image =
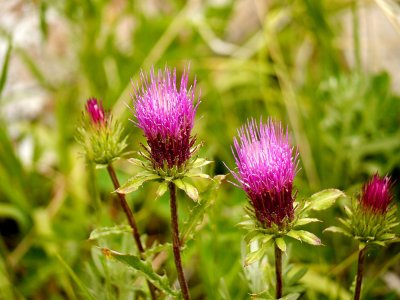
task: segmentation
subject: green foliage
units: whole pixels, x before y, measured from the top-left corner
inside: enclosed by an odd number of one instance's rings
[[[115,202],[116,195],[105,170],[93,171],[80,156],[81,148],[74,139],[85,100],[92,96],[102,98],[105,106],[113,109],[114,121],[122,122],[123,136],[129,135],[126,151],[139,151],[144,137],[129,119],[133,117],[126,104],[130,105],[131,79],[136,82],[141,68],[145,71],[151,67],[176,66],[179,73],[190,60],[191,74],[195,75],[202,95],[194,132],[204,144],[197,155],[215,161],[207,167],[208,174],[225,174],[233,162],[230,146],[236,130],[249,117],[271,116],[287,124],[299,149],[300,163],[295,185],[300,200],[322,189],[337,188],[352,196],[364,180],[377,171],[397,177],[400,159],[399,98],[392,90],[393,80],[387,72],[369,73],[361,63],[362,53],[354,53],[360,62],[354,66],[347,61],[353,45],[347,43],[342,28],[353,25],[343,21],[341,16],[358,12],[354,1],[269,1],[267,10],[262,5],[251,11],[251,5],[240,6],[243,1],[155,1],[160,5],[152,5],[145,1],[25,1],[12,9],[17,15],[17,24],[34,31],[29,37],[20,37],[19,25],[11,30],[0,28],[0,37],[6,55],[0,59],[1,74],[0,84],[0,299],[83,299],[85,293],[80,286],[86,287],[94,298],[101,300],[144,298],[146,293],[143,277],[138,271],[114,260],[107,259],[86,239],[95,228],[111,228],[126,221]],[[257,250],[240,246],[244,233],[235,225],[244,220],[245,194],[223,181],[213,197],[206,194],[211,181],[192,177],[200,196],[198,202],[179,201],[181,237],[187,242],[182,261],[190,277],[190,289],[194,299],[244,299],[273,296],[273,253],[268,245],[264,258],[243,268],[246,255]],[[322,238],[323,247],[313,247],[283,236],[292,267],[283,286],[298,282],[302,288],[295,284],[286,293],[301,293],[303,299],[350,299],[348,288],[353,280],[356,248],[346,236],[320,233],[325,228],[337,224],[339,208],[348,201],[341,196],[330,209],[313,211],[298,218],[296,230],[306,230]],[[149,183],[126,196],[137,217],[140,232],[146,235],[147,259],[154,259],[166,274],[175,274],[169,246],[167,183]],[[396,290],[386,283],[387,274],[398,274],[400,244],[389,243],[369,253],[364,288],[365,299],[393,299],[397,297]],[[100,235],[95,243],[122,253],[136,254],[130,233]],[[124,183],[142,170],[120,160],[114,163],[118,177]],[[362,33],[353,27],[355,49],[363,50],[364,44],[356,41]],[[249,235],[245,238],[261,245],[266,242]],[[28,26],[24,17],[25,12],[36,22]],[[308,272],[300,279],[293,275],[305,268]],[[67,268],[53,255],[55,251],[66,262]],[[41,101],[45,103],[32,109],[31,105]],[[398,226],[391,229],[399,236]],[[15,105],[17,113],[9,111]]]
[[[137,257],[133,255],[119,253],[105,248],[103,248],[102,251],[106,256],[114,258],[120,262],[138,271],[141,273],[158,288],[162,291],[170,295],[174,296],[178,296],[179,292],[171,289],[169,285],[168,279],[165,275],[161,276],[156,273],[151,267],[151,263],[144,261]]]

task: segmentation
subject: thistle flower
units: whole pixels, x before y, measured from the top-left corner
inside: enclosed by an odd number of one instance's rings
[[[99,165],[108,165],[114,160],[119,158],[126,148],[126,137],[123,136],[123,129],[120,124],[112,121],[112,115],[106,112],[103,107],[102,102],[93,97],[87,100],[85,107],[86,111],[83,116],[82,126],[78,128],[78,132],[76,137],[78,141],[84,148],[87,160]]]
[[[296,150],[290,145],[288,132],[284,130],[279,122],[275,122],[269,119],[265,125],[260,121],[259,127],[254,120],[250,120],[242,127],[238,131],[238,138],[234,137],[234,149],[232,149],[237,167],[237,172],[231,172],[242,188],[247,194],[252,205],[257,219],[264,227],[269,228],[274,224],[281,228],[286,226],[288,222],[292,221],[294,217],[293,195],[292,193],[294,177],[296,173],[298,162],[298,155]]]
[[[95,98],[89,98],[87,101],[85,108],[90,117],[91,121],[93,124],[97,124],[104,125],[107,121],[107,117],[101,101],[99,101]]]
[[[150,159],[155,169],[170,169],[174,168],[181,169],[191,156],[194,150],[195,137],[191,136],[191,131],[193,127],[196,111],[200,101],[195,100],[194,90],[196,86],[196,81],[188,89],[188,72],[186,69],[181,77],[179,89],[176,83],[176,68],[172,72],[166,67],[163,73],[160,69],[156,74],[153,68],[150,73],[150,78],[141,73],[142,89],[136,88],[133,98],[135,109],[135,116],[137,120],[136,125],[142,129],[149,145],[149,149]]]
[[[361,198],[360,196],[359,200],[361,205],[364,210],[372,212],[376,214],[384,214],[387,212],[389,205],[392,201],[393,197],[391,190],[392,183],[390,177],[385,176],[381,178],[378,174],[375,174],[368,183],[363,186]]]

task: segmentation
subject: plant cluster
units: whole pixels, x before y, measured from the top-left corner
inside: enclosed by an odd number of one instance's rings
[[[142,150],[137,152],[137,156],[128,160],[141,170],[121,185],[111,163],[123,154],[127,141],[119,124],[111,121],[111,114],[105,111],[101,102],[93,98],[87,101],[82,127],[78,131],[78,140],[84,147],[87,161],[107,168],[130,227],[137,249],[137,253],[122,253],[101,246],[103,254],[107,257],[112,257],[142,274],[147,281],[148,291],[143,293],[154,299],[168,295],[190,299],[190,290],[181,256],[188,238],[194,235],[194,229],[179,231],[177,188],[197,203],[198,210],[194,209],[190,218],[199,218],[199,211],[208,209],[209,203],[200,197],[195,178],[202,178],[210,181],[203,195],[218,188],[225,176],[211,176],[203,172],[203,167],[212,162],[197,156],[200,145],[196,144],[196,137],[192,134],[196,113],[200,100],[196,96],[196,81],[189,87],[189,69],[184,70],[178,87],[176,71],[165,67],[164,71],[151,69],[149,77],[142,72],[140,83],[133,86],[133,123],[143,131],[147,144],[141,146]],[[283,277],[283,255],[288,249],[287,244],[292,238],[319,247],[323,243],[315,234],[297,227],[322,220],[310,216],[312,212],[327,209],[338,199],[347,197],[342,191],[335,189],[323,190],[304,200],[296,200],[297,191],[294,186],[294,180],[299,168],[299,157],[297,148],[292,145],[290,131],[277,121],[269,118],[266,122],[251,119],[238,130],[238,135],[233,140],[232,152],[236,163],[236,168],[228,169],[235,180],[232,184],[247,193],[248,203],[244,208],[245,213],[239,227],[247,231],[245,236],[248,252],[245,259],[245,266],[258,262],[268,255],[271,246],[275,252],[275,295],[268,289],[256,295],[257,299],[297,299],[301,294],[297,292],[291,293],[285,292]],[[347,219],[339,219],[344,227],[330,226],[327,231],[342,233],[359,241],[359,258],[354,299],[360,299],[365,253],[369,244],[384,245],[396,239],[392,229],[399,224],[396,220],[396,207],[393,203],[392,182],[389,177],[380,177],[377,173],[363,188],[360,196],[352,202],[351,208],[345,207]],[[155,181],[159,185],[155,198],[169,191],[170,201],[170,227],[172,244],[154,245],[146,249],[136,224],[135,217],[125,198],[125,194],[135,192],[147,181]],[[154,255],[168,249],[172,250],[180,291],[170,286],[168,278],[152,269]],[[97,229],[91,235],[92,240],[101,235],[123,232],[120,227]]]

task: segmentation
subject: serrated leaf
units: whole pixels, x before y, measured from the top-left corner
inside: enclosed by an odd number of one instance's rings
[[[251,252],[246,255],[245,262],[245,266],[247,266],[261,259],[265,254],[265,249],[264,247],[260,247],[259,249],[253,252]]]
[[[132,230],[130,226],[126,225],[117,225],[119,226],[107,227],[103,227],[94,229],[90,234],[89,239],[90,240],[94,240],[99,238],[102,237],[110,235],[123,234],[123,233],[132,232]]]
[[[347,236],[351,236],[351,234],[349,233],[344,229],[340,227],[334,226],[332,226],[327,228],[323,231],[325,232],[327,231],[335,233],[339,233],[343,234]]]
[[[281,251],[284,252],[286,251],[286,244],[283,238],[276,238],[275,241],[276,244]]]
[[[156,199],[160,198],[161,196],[165,194],[165,193],[168,189],[168,183],[165,181],[163,181],[159,186],[156,193]]]
[[[198,200],[199,194],[198,196],[198,191],[194,186],[187,182],[181,179],[176,179],[173,181],[178,188],[182,190],[193,200],[197,202]]]
[[[314,222],[322,222],[322,221],[316,218],[302,218],[298,220],[295,224],[295,226],[300,226]]]
[[[327,189],[322,191],[321,191],[312,195],[309,199],[309,205],[310,203],[309,209],[315,210],[317,211],[326,209],[333,205],[338,198],[346,195],[342,191],[335,189]]]
[[[130,193],[137,190],[144,182],[153,180],[157,179],[161,179],[159,175],[148,172],[142,172],[131,178],[119,188],[115,191],[118,193],[125,194]]]
[[[196,158],[194,162],[192,163],[191,167],[194,168],[200,168],[204,166],[212,163],[212,161],[209,161],[203,158]]]
[[[140,259],[136,256],[127,254],[120,253],[106,248],[101,249],[105,256],[114,258],[125,265],[134,269],[138,271],[142,274],[152,283],[158,288],[164,292],[170,295],[174,296],[178,296],[179,292],[173,289],[169,286],[169,282],[166,275],[161,276],[155,272],[152,268],[151,263]]]
[[[290,230],[286,235],[296,239],[307,243],[313,245],[321,245],[321,241],[318,237],[311,233],[307,231],[303,230]]]

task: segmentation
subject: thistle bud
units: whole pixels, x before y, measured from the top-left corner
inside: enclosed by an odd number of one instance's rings
[[[123,129],[120,124],[112,121],[112,116],[104,110],[102,102],[94,98],[91,98],[87,100],[85,107],[86,111],[83,115],[82,127],[78,128],[77,139],[80,144],[84,147],[85,153],[87,160],[99,165],[106,165],[119,158],[122,154],[127,145],[126,142],[126,137],[122,137]]]

